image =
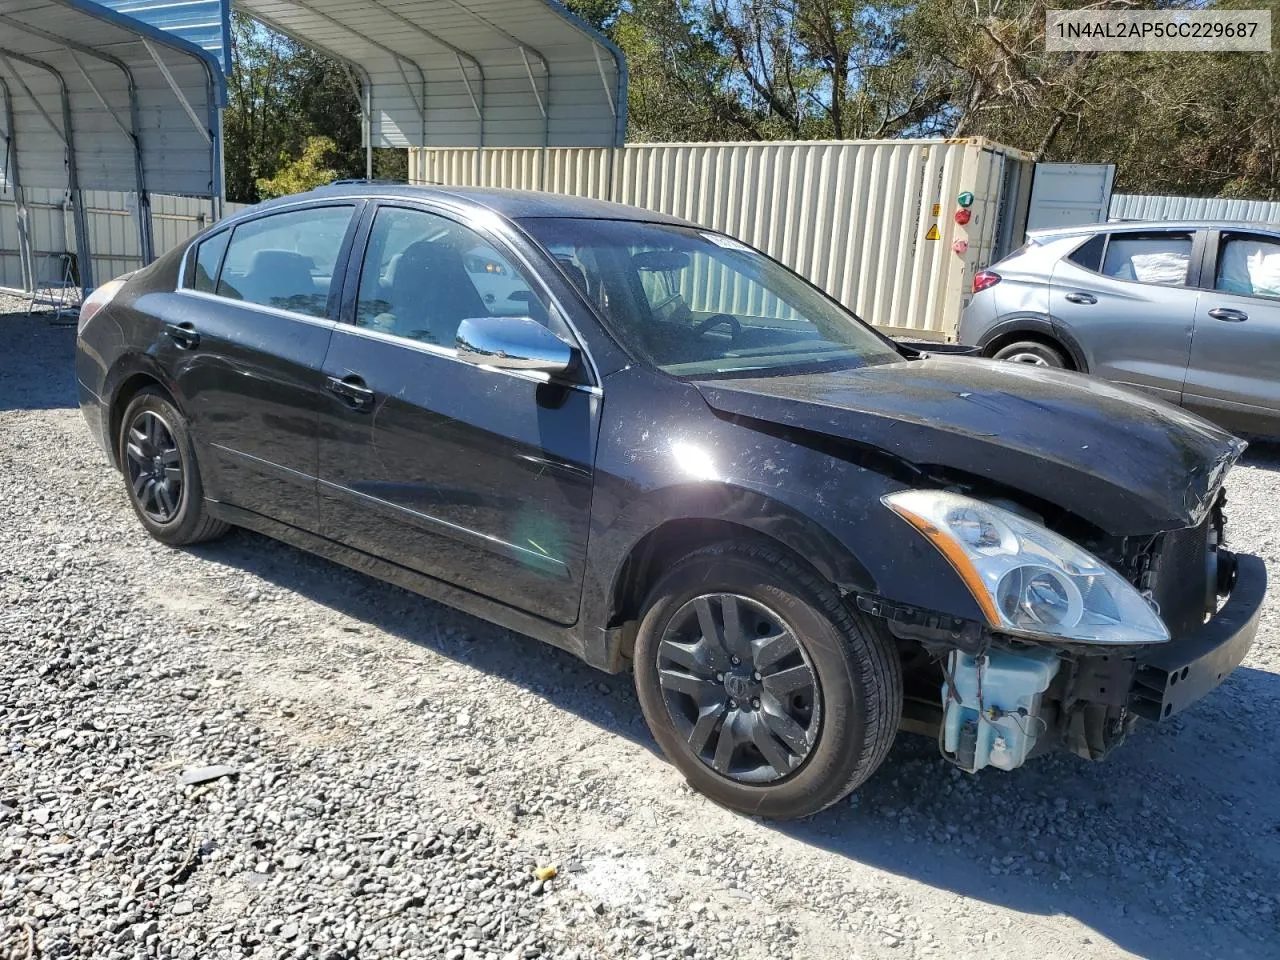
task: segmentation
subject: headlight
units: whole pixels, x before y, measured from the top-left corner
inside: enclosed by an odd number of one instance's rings
[[[919,530],[946,557],[976,598],[991,627],[1007,634],[1039,638],[1054,637],[1081,643],[1114,644],[1160,643],[1169,640],[1169,632],[1155,611],[1129,582],[1095,557],[1068,540],[1031,521],[981,501],[946,491],[912,490],[885,496],[883,502]]]

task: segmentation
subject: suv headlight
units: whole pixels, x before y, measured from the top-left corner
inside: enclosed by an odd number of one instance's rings
[[[1072,542],[1034,522],[987,503],[947,491],[909,490],[882,497],[883,503],[918,529],[948,560],[974,596],[992,628],[1008,634],[1036,638],[1056,638],[1081,643],[1112,644],[1141,644],[1166,642],[1170,635],[1162,620],[1136,589],[1115,571]]]

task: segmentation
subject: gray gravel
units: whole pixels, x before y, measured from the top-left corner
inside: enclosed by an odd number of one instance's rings
[[[245,531],[197,549],[174,552],[147,539],[73,405],[72,332],[29,317],[0,319],[0,958],[59,957],[484,958],[595,957],[869,958],[874,957],[1280,957],[1280,747],[1280,604],[1270,601],[1259,642],[1242,669],[1208,699],[1166,726],[1147,726],[1105,764],[1049,757],[1012,774],[961,775],[940,762],[931,743],[902,736],[885,766],[851,801],[806,823],[780,826],[731,815],[692,793],[653,750],[627,677],[600,675],[564,654]],[[1262,554],[1280,577],[1280,450],[1260,449],[1229,479],[1233,545]]]

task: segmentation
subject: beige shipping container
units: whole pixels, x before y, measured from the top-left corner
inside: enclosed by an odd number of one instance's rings
[[[766,252],[790,266],[870,322],[897,337],[953,341],[960,314],[969,297],[974,273],[1022,241],[1033,166],[1028,154],[979,138],[918,140],[739,143],[633,144],[621,148],[411,149],[410,182],[542,190],[611,200],[670,214],[731,235]],[[962,193],[973,194],[968,224],[955,222]]]

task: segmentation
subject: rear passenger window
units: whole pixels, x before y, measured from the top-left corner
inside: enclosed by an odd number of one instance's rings
[[[1118,279],[1152,284],[1182,286],[1186,284],[1192,248],[1192,235],[1187,233],[1125,234],[1112,234],[1106,253],[1102,271],[1106,275]]]
[[[1106,243],[1106,234],[1095,234],[1073,251],[1066,259],[1085,269],[1095,272],[1100,272],[1101,268],[1103,253]]]
[[[319,317],[324,316],[337,259],[354,207],[334,206],[287,212],[261,218],[235,227],[217,283],[216,293],[221,296]]]
[[[225,230],[202,241],[197,248],[195,271],[192,284],[194,290],[212,293],[219,266],[227,246],[231,231]]]
[[[1253,296],[1280,297],[1280,243],[1274,239],[1257,236],[1238,235],[1224,237],[1220,247],[1215,280],[1215,290]]]

